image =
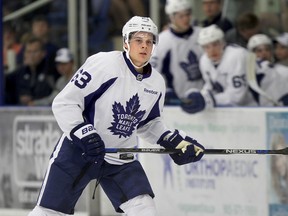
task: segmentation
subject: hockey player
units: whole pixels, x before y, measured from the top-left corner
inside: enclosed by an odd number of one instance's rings
[[[75,205],[84,188],[93,179],[97,179],[117,212],[123,212],[128,216],[156,216],[156,211],[153,199],[154,194],[140,162],[134,159],[128,160],[121,160],[119,154],[105,154],[105,147],[111,148],[115,147],[128,148],[137,146],[137,135],[151,143],[156,143],[166,148],[175,149],[181,149],[181,154],[175,153],[170,155],[176,164],[182,165],[200,160],[203,155],[204,147],[181,131],[171,130],[165,126],[162,120],[162,112],[164,101],[165,83],[163,78],[148,62],[154,49],[158,42],[158,31],[156,26],[150,18],[134,16],[124,26],[122,31],[124,52],[119,51],[103,52],[90,56],[63,90],[56,97],[52,106],[52,110],[59,125],[64,133],[58,142],[50,159],[49,165],[36,206],[28,216],[44,216],[73,214]]]
[[[263,91],[259,92],[255,91],[254,94],[257,101],[260,106],[288,106],[288,87],[287,83],[288,73],[288,67],[285,66],[278,63],[275,63],[273,53],[273,44],[271,39],[267,35],[263,34],[256,34],[249,39],[247,47],[251,52],[255,53],[257,60],[257,64],[255,68],[255,75],[257,78],[257,83],[259,87]]]
[[[267,35],[263,34],[256,34],[251,37],[248,42],[247,47],[250,51],[255,53],[258,58],[262,60],[266,60],[270,62],[274,62],[273,50],[273,46],[272,41]]]
[[[288,32],[285,32],[281,34],[274,38],[275,50],[275,56],[277,63],[287,66],[288,66]]]
[[[197,113],[207,108],[208,109],[217,106],[241,106],[256,105],[252,95],[248,88],[248,85],[246,79],[246,68],[247,52],[244,48],[225,44],[223,31],[215,25],[203,28],[200,32],[198,41],[204,50],[205,54],[200,58],[200,69],[205,82],[203,89],[201,91],[193,89],[188,90],[186,93],[186,98],[181,105],[184,111],[191,113]]]
[[[255,95],[259,106],[271,107],[272,106],[288,106],[288,94],[287,75],[284,73],[288,73],[288,67],[282,65],[276,64],[272,64],[267,61],[257,61],[256,73],[257,81],[259,88],[263,91],[259,92],[255,91]]]
[[[182,98],[187,90],[191,88],[201,89],[203,85],[203,82],[199,68],[199,59],[203,52],[201,48],[197,43],[197,38],[201,27],[192,27],[191,23],[192,11],[191,1],[187,0],[166,0],[165,11],[168,16],[169,16],[170,22],[169,28],[163,31],[159,35],[159,44],[156,51],[153,55],[151,62],[153,67],[154,67],[166,78],[167,88],[166,100],[167,104],[179,104],[179,98]]]

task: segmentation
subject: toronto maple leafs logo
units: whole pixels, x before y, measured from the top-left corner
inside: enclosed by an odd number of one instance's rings
[[[189,50],[188,57],[188,62],[180,62],[180,65],[181,67],[187,75],[188,79],[188,80],[192,81],[201,79],[202,76],[200,71],[197,57],[194,52],[190,51]]]
[[[119,138],[123,137],[127,137],[131,135],[136,126],[140,121],[143,117],[146,111],[139,111],[140,104],[139,102],[139,98],[138,94],[136,94],[126,102],[126,106],[124,110],[124,108],[121,104],[116,102],[112,105],[113,116],[114,120],[110,123],[113,125],[108,128],[113,134],[114,135],[119,135]]]

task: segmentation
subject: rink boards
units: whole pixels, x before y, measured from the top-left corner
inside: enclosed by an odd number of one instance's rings
[[[288,172],[288,156],[274,158],[264,155],[205,155],[200,162],[183,166],[176,166],[168,155],[150,154],[139,154],[138,157],[144,167],[156,195],[155,199],[160,216],[174,215],[181,216],[193,215],[206,216],[275,216],[288,215],[288,198],[285,193],[288,180],[283,173]],[[26,211],[33,207],[38,195],[39,188],[52,150],[61,133],[59,128],[49,108],[32,108],[28,110],[19,108],[5,108],[0,110],[1,116],[0,123],[1,127],[0,156],[0,209],[5,209],[5,213],[16,209]],[[207,148],[236,148],[259,149],[273,149],[272,143],[282,142],[288,147],[288,110],[283,108],[223,108],[194,115],[190,115],[183,112],[177,107],[164,107],[164,120],[170,128],[177,128],[185,131],[191,136],[196,139]],[[87,188],[76,208],[77,212],[96,212],[102,215],[116,215],[106,197],[102,191],[98,192],[99,207],[95,209],[95,200],[91,200],[91,192]],[[139,147],[159,147],[140,140]],[[274,161],[278,161],[274,168]],[[0,210],[0,216],[4,212]],[[277,172],[278,168],[282,172]]]

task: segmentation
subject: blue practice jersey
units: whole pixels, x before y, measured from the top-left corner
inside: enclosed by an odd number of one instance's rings
[[[137,146],[137,135],[143,138],[150,143],[156,143],[162,134],[168,130],[168,129],[162,121],[161,115],[164,103],[165,85],[163,77],[154,69],[149,64],[145,67],[149,69],[147,73],[140,74],[135,69],[126,56],[126,52],[116,51],[111,52],[99,53],[91,56],[86,61],[79,69],[71,80],[61,92],[56,97],[53,102],[52,109],[56,119],[60,127],[68,138],[71,130],[76,126],[85,120],[93,125],[105,143],[106,148],[129,148]],[[105,159],[108,163],[119,164],[127,162],[120,160],[118,154],[106,154]]]

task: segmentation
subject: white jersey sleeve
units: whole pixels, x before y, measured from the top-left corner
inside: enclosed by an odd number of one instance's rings
[[[91,71],[96,70],[93,68],[96,64],[93,61],[97,61],[97,56],[93,56],[88,58],[78,71],[74,75],[71,80],[59,94],[55,98],[52,105],[52,110],[55,117],[60,127],[67,136],[69,136],[70,131],[76,126],[84,121],[83,116],[83,111],[85,108],[84,102],[85,96],[90,94],[93,90],[94,85],[90,83],[92,79]]]
[[[55,98],[53,104],[52,109],[56,119],[60,127],[68,138],[71,129],[84,121],[93,124],[97,132],[103,140],[107,148],[119,147],[120,148],[131,148],[137,146],[137,134],[151,143],[155,143],[164,132],[168,130],[162,120],[162,112],[164,104],[165,84],[163,77],[148,64],[147,67],[150,72],[142,74],[138,73],[126,57],[125,53],[118,51],[104,53],[99,53],[88,58],[84,64],[79,69],[71,80],[67,85]],[[117,154],[106,154],[105,160],[111,163],[117,164],[126,162],[120,160]]]
[[[248,84],[246,80],[246,68],[247,52],[244,48],[231,46],[227,46],[224,51],[221,61],[218,65],[214,65],[205,53],[200,60],[200,69],[202,73],[205,83],[203,89],[212,91],[216,104],[216,106],[237,106],[242,105],[244,106],[255,105],[256,103],[250,91],[249,92]]]

